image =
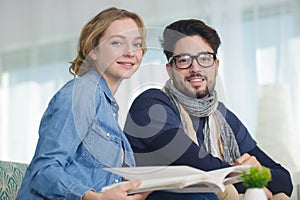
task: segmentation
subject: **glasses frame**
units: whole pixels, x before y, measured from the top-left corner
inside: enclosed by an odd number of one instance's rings
[[[217,59],[216,53],[206,52],[200,52],[200,53],[194,56],[191,55],[187,53],[176,55],[169,58],[168,63],[170,64],[174,61],[175,61],[175,65],[177,69],[187,69],[191,67],[193,63],[194,60],[196,60],[199,66],[204,67],[202,68],[207,68],[211,67],[215,64],[215,60]],[[178,67],[176,61],[177,58],[183,56],[188,56],[192,59],[190,65],[188,67],[182,68]],[[201,55],[211,55],[213,58],[213,63],[209,66],[204,66],[199,63],[198,59],[197,58]]]

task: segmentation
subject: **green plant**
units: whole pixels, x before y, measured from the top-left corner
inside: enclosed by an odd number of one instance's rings
[[[270,169],[265,167],[262,167],[260,171],[257,167],[251,167],[249,171],[245,170],[243,170],[240,176],[242,178],[243,184],[246,188],[261,188],[265,186],[267,186],[268,182],[270,182],[272,179],[271,172],[270,174]]]

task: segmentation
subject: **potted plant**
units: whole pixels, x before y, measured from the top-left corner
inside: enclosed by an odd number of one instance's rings
[[[263,167],[259,170],[257,167],[251,167],[249,171],[243,170],[240,176],[242,179],[243,184],[247,189],[244,196],[244,200],[256,200],[258,199],[263,200],[267,200],[267,197],[263,188],[263,187],[267,186],[268,182],[270,182],[272,179],[271,175],[270,170],[269,168]]]

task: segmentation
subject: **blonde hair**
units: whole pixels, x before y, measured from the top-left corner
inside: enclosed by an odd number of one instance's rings
[[[135,13],[122,9],[114,8],[116,7],[112,7],[102,11],[99,13],[83,27],[79,39],[77,53],[77,57],[71,62],[71,66],[69,67],[69,71],[75,76],[80,76],[87,72],[89,68],[93,66],[93,61],[88,55],[93,49],[97,46],[100,39],[104,34],[107,29],[110,25],[110,24],[116,20],[125,18],[129,18],[133,19],[136,23],[141,32],[142,36],[142,45],[143,55],[146,51],[146,32],[143,21],[140,16]]]

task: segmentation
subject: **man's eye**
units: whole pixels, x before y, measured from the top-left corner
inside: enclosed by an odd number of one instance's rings
[[[189,60],[185,58],[182,58],[178,59],[178,62],[181,63],[187,63],[188,61]]]
[[[210,62],[211,60],[211,58],[209,57],[201,57],[200,60],[202,62]]]

